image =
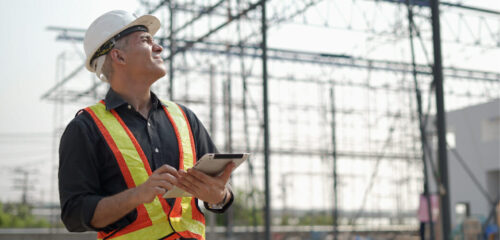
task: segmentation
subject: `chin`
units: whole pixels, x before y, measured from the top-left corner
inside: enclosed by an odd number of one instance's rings
[[[159,70],[159,77],[158,78],[164,77],[166,75],[167,71],[165,68],[162,68],[160,72]]]
[[[165,76],[167,72],[166,68],[162,66],[163,67],[160,67],[154,70],[154,75],[156,79],[156,80],[160,78]]]

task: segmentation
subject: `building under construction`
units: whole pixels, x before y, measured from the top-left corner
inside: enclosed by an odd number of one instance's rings
[[[457,188],[448,177],[448,154],[446,139],[446,112],[491,102],[494,109],[499,109],[500,87],[500,10],[475,7],[473,2],[410,0],[361,1],[357,0],[267,0],[141,0],[136,15],[155,14],[164,24],[155,37],[164,48],[163,56],[167,65],[167,76],[155,83],[152,89],[159,97],[183,104],[193,110],[204,124],[221,152],[250,152],[252,157],[232,175],[232,183],[237,199],[232,208],[223,218],[207,217],[207,239],[344,239],[362,236],[379,239],[418,235],[419,220],[416,216],[421,193],[440,196],[440,218],[431,234],[434,239],[450,238],[464,233],[459,221],[450,218],[457,216],[450,200]],[[60,136],[65,126],[77,110],[94,103],[104,97],[109,86],[85,70],[82,43],[85,30],[50,26],[49,30],[57,32],[57,40],[75,47],[61,52],[58,58],[55,84],[42,96],[42,100],[54,102],[54,135]],[[499,145],[499,112],[490,118],[493,134],[486,142],[498,146],[483,158],[491,162],[492,182],[487,187],[482,180],[460,191],[483,189],[488,201],[471,202],[472,213],[481,219],[483,235],[488,225],[495,224],[494,209],[499,200],[498,177],[500,170]],[[474,165],[476,160],[472,156],[454,158],[463,160],[462,170]],[[463,181],[474,182],[475,172],[465,170]],[[460,144],[451,148],[460,156]],[[57,175],[53,173],[52,185],[56,186]],[[479,151],[483,142],[475,142]],[[54,219],[58,219],[57,212],[52,212]]]

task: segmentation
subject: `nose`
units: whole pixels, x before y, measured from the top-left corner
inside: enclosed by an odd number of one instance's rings
[[[160,45],[156,43],[154,43],[153,46],[153,51],[157,53],[161,53],[163,49],[164,48]]]

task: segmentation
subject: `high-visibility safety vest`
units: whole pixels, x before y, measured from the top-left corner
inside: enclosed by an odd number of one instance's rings
[[[176,198],[174,205],[171,207],[162,196],[158,195],[151,203],[142,204],[137,207],[137,216],[136,220],[122,229],[111,233],[98,232],[98,239],[164,239],[168,240],[182,238],[205,239],[205,219],[197,205],[196,199],[191,197]],[[107,111],[103,100],[96,104],[85,109],[90,115],[100,131],[115,157],[128,188],[133,188],[140,185],[146,181],[152,173],[148,160],[138,142],[124,122],[114,109]],[[179,153],[179,168],[186,170],[194,166],[196,159],[196,151],[190,125],[185,113],[176,103],[164,101],[163,109],[173,127],[178,141]]]

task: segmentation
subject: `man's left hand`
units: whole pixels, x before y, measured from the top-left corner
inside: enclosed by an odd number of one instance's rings
[[[226,165],[225,169],[221,175],[214,177],[207,175],[204,173],[192,168],[187,171],[179,170],[179,177],[177,182],[177,186],[191,194],[195,197],[207,203],[213,204],[217,204],[222,202],[228,193],[226,187],[226,185],[235,166],[236,165],[232,162]],[[225,198],[228,199],[229,197]]]

